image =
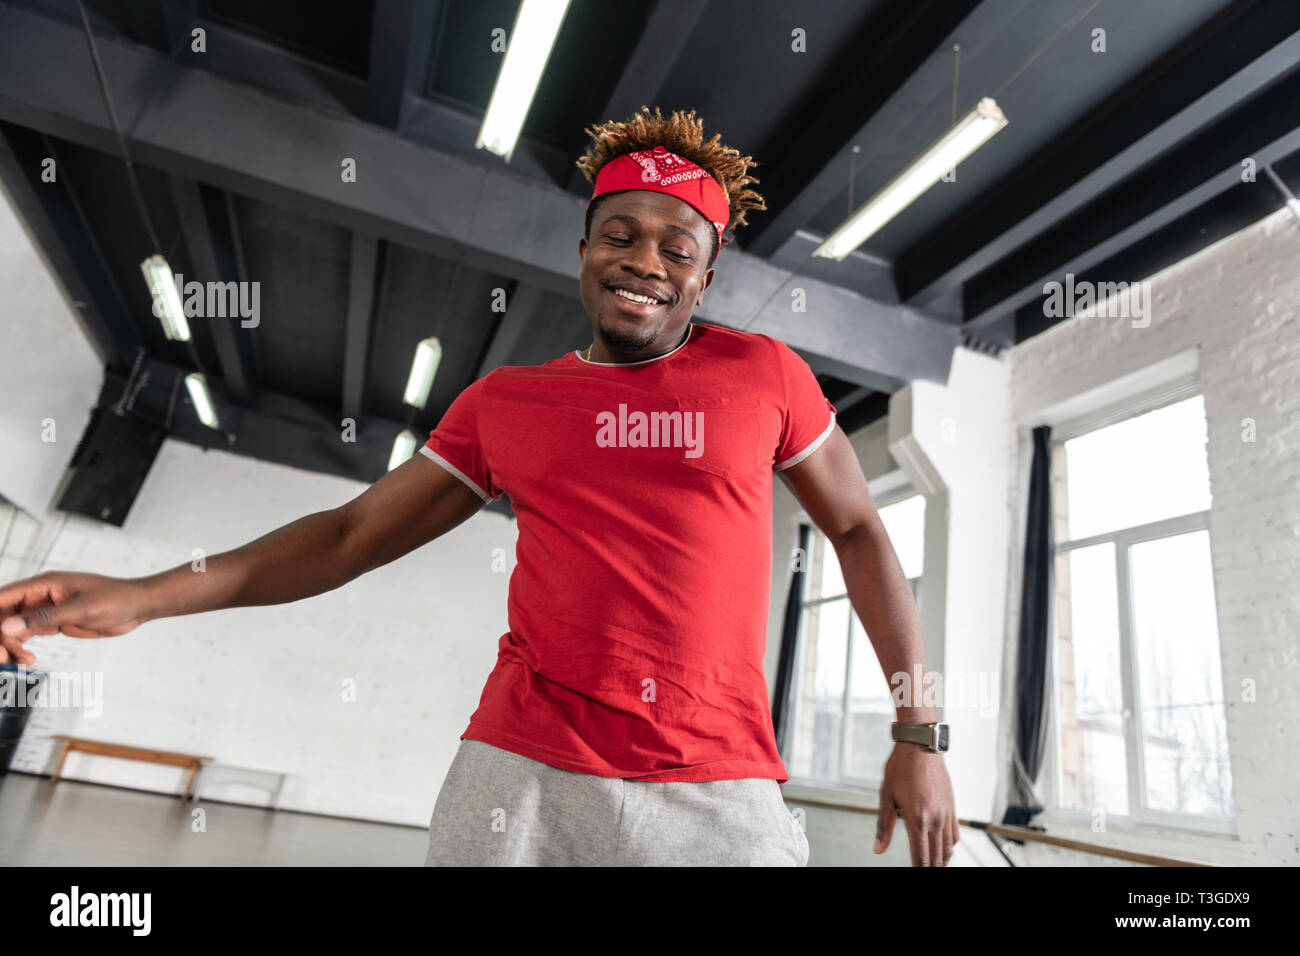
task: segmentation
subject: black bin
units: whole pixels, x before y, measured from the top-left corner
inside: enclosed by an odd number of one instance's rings
[[[22,670],[11,664],[0,664],[0,774],[7,773],[32,710],[32,705],[39,686],[46,675],[39,671]]]

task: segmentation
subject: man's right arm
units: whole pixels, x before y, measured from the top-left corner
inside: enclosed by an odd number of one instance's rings
[[[207,571],[196,575],[187,564],[149,578],[155,592],[155,618],[224,608],[288,603],[332,590],[375,568],[391,562],[459,525],[482,507],[484,501],[463,482],[423,454],[418,454],[381,478],[359,496],[339,508],[306,516],[233,551],[207,559]]]
[[[391,562],[463,523],[486,502],[461,480],[424,455],[418,453],[344,506],[305,516],[235,550],[207,557],[200,572],[188,563],[144,578],[123,579],[76,572],[48,572],[0,588],[0,661],[19,659],[29,664],[35,659],[18,645],[32,635],[64,634],[80,637],[113,636],[127,632],[147,620],[234,607],[288,603],[332,590],[368,571]]]

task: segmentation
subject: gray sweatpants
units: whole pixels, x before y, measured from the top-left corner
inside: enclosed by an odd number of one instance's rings
[[[698,782],[648,782],[583,774],[560,769],[476,740],[462,740],[438,796],[430,823],[430,842],[425,866],[807,866],[810,847],[797,818],[786,808],[776,780],[753,778]]]

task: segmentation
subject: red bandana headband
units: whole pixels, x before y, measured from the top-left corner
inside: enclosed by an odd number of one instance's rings
[[[651,190],[671,195],[687,203],[703,215],[718,231],[720,251],[722,235],[730,216],[730,207],[721,185],[700,166],[658,145],[651,150],[642,150],[620,156],[603,166],[596,177],[593,193],[588,205],[598,197],[608,193],[631,190]]]

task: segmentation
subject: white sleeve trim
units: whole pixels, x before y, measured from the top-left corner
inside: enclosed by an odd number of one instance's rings
[[[774,471],[782,471],[797,464],[805,459],[820,447],[830,435],[836,423],[836,415],[832,412],[830,422],[821,434],[802,450],[784,461],[774,465]]]
[[[426,445],[419,448],[420,452],[440,465],[459,479],[478,494],[486,503],[494,500],[490,494],[476,484],[472,479]]]

